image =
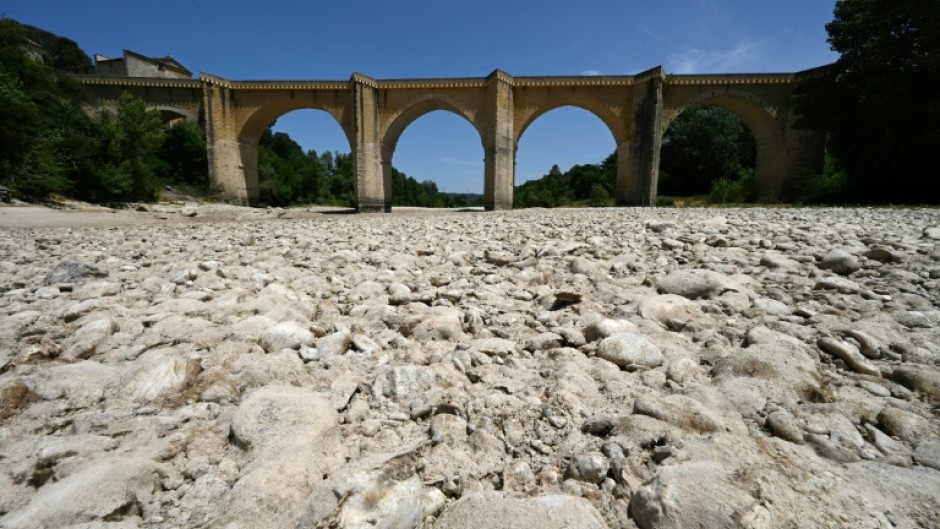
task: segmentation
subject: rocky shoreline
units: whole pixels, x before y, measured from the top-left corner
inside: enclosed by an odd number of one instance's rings
[[[162,219],[76,226],[16,223],[0,232],[0,520],[2,528],[451,528],[675,528],[940,527],[940,209],[605,209],[364,215],[333,215],[201,206],[190,210],[161,210]]]

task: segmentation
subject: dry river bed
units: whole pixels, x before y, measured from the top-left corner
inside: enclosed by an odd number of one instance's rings
[[[121,211],[0,207],[0,527],[7,529],[266,528],[498,529],[503,528],[940,528],[940,209],[604,209],[350,215],[212,206],[160,205]]]

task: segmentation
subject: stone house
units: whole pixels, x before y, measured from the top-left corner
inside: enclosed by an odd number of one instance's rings
[[[94,54],[94,65],[86,74],[110,77],[133,77],[190,79],[194,74],[170,55],[163,57],[150,57],[125,49],[121,58],[110,58],[101,54]]]

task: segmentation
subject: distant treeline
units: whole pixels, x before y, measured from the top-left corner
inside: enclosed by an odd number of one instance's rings
[[[326,152],[319,154],[314,150],[305,151],[286,133],[273,131],[269,128],[259,141],[258,168],[261,201],[266,205],[283,206],[299,203],[346,206],[355,206],[353,161],[350,153]],[[436,208],[477,206],[482,205],[482,195],[447,193],[441,192],[433,181],[420,182],[392,167],[393,205]]]

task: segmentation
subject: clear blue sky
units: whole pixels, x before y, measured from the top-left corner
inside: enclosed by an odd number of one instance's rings
[[[824,25],[831,20],[835,0],[594,0],[568,1],[546,0],[456,2],[445,0],[309,0],[231,1],[201,0],[162,0],[154,3],[135,0],[0,0],[0,14],[74,39],[86,53],[119,56],[124,48],[152,56],[174,55],[186,67],[232,79],[348,79],[354,70],[376,78],[484,76],[498,68],[513,75],[632,74],[663,64],[668,73],[797,72],[836,60],[827,43]],[[472,125],[455,115],[440,110],[420,118],[404,132],[392,161],[396,167],[419,180],[434,180],[442,190],[483,192],[483,149]],[[577,163],[598,163],[615,149],[613,139],[602,123],[586,111],[567,107],[545,114],[526,131],[518,146],[516,184],[543,175],[556,163],[564,170]],[[339,127],[324,111],[297,111],[279,118],[275,129],[286,131],[306,149],[350,151]]]

